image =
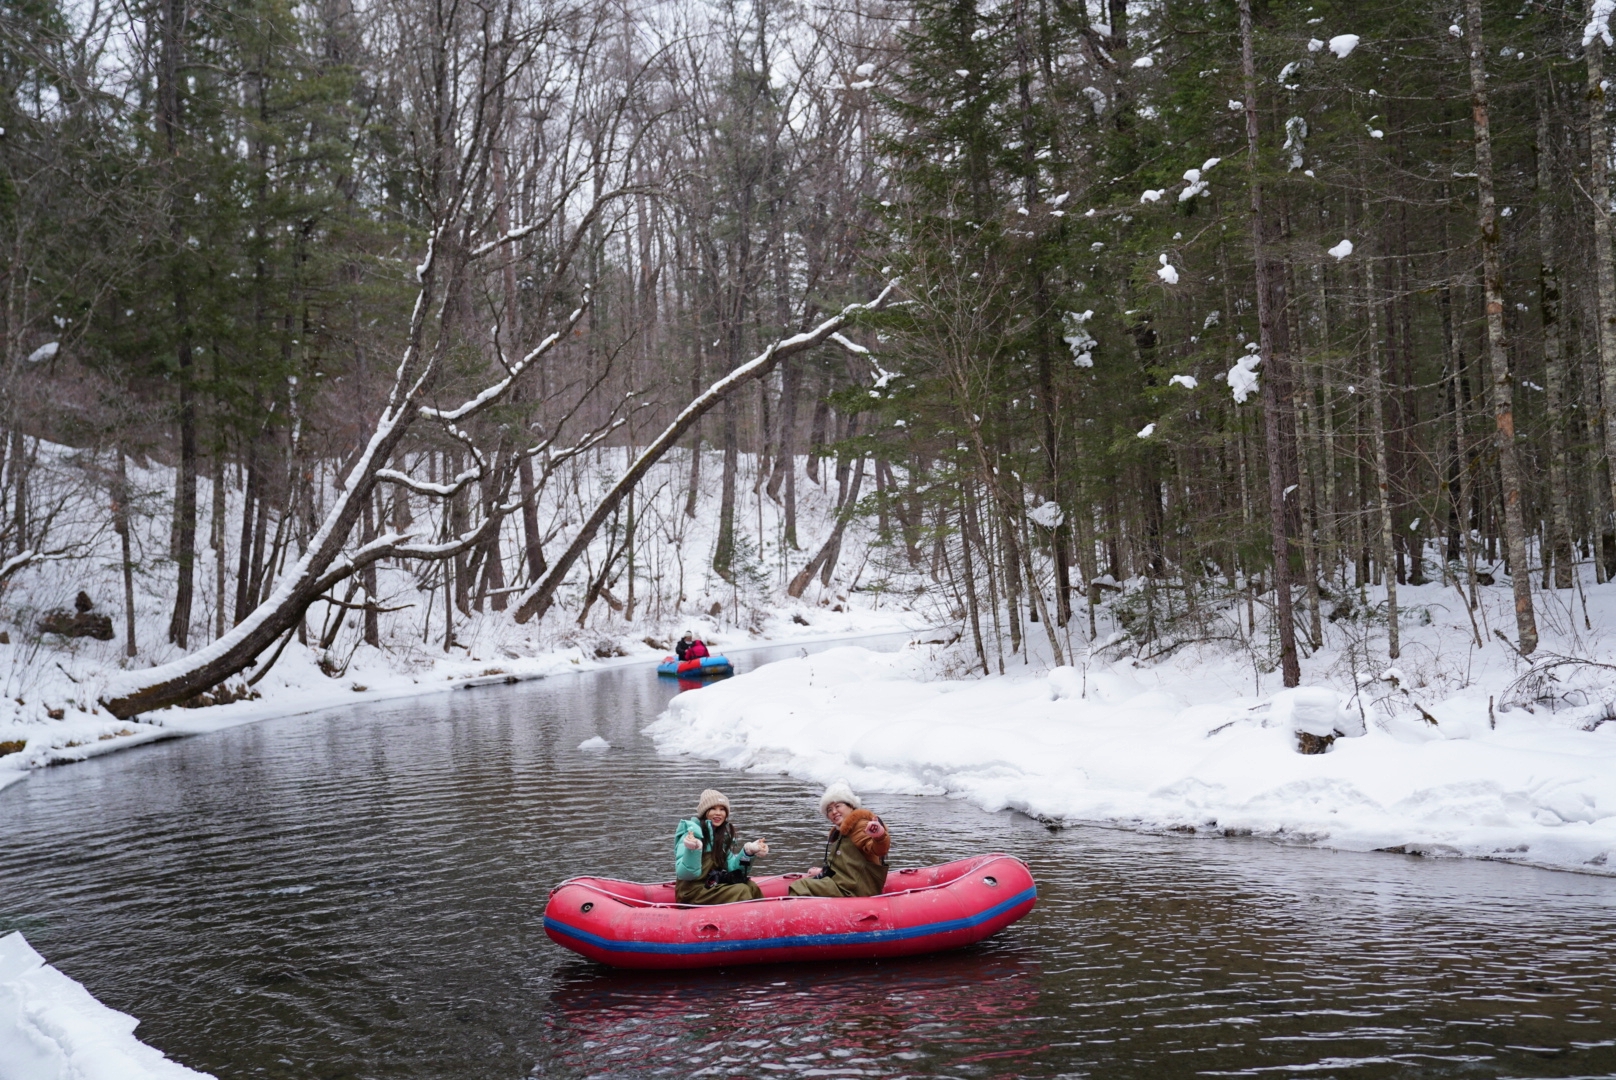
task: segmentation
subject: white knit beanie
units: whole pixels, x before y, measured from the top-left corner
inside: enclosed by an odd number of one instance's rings
[[[829,785],[821,797],[819,805],[822,817],[826,814],[830,805],[836,802],[844,803],[853,809],[858,809],[862,806],[859,799],[846,779],[838,779]]]
[[[714,789],[707,789],[702,792],[699,798],[696,813],[698,820],[704,817],[710,809],[719,806],[723,807],[728,811],[732,812],[729,800],[723,793]]]

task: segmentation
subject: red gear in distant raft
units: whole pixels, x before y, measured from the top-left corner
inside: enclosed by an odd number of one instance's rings
[[[676,645],[675,655],[666,657],[658,667],[658,673],[662,675],[674,675],[688,678],[695,677],[728,675],[733,673],[733,667],[726,657],[712,655],[703,641],[694,637],[693,633],[687,632]]]

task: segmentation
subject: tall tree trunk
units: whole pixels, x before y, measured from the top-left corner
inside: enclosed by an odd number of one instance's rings
[[[121,445],[116,448],[117,468],[113,505],[113,527],[120,540],[126,631],[125,656],[131,658],[137,656],[135,603],[131,531],[131,526],[128,506],[130,495],[125,453]]]
[[[1299,686],[1300,678],[1291,591],[1292,585],[1285,507],[1287,426],[1281,413],[1284,404],[1288,357],[1281,356],[1276,347],[1276,335],[1282,332],[1282,301],[1283,285],[1276,277],[1266,250],[1263,194],[1260,177],[1258,113],[1251,5],[1250,0],[1239,0],[1239,9],[1251,210],[1251,225],[1258,310],[1259,342],[1264,370],[1261,385],[1269,475],[1270,526],[1275,588],[1275,617],[1280,643],[1283,684],[1287,687]]]
[[[226,471],[224,459],[223,442],[221,438],[213,456],[210,544],[214,551],[215,575],[215,616],[214,638],[222,637],[226,629],[226,600],[227,570],[226,566],[227,552],[226,500],[225,481]]]
[[[246,472],[237,563],[236,591],[232,625],[239,624],[250,609],[249,604],[255,514],[260,496],[261,474],[258,464],[258,437],[249,437],[246,449]]]
[[[702,434],[699,419],[691,427],[691,448],[690,467],[684,512],[688,518],[695,519],[697,512],[697,504],[700,487]],[[694,400],[701,392],[703,351],[699,340],[703,334],[698,324],[694,332],[697,338],[691,381],[691,396]]]
[[[196,411],[194,397],[189,291],[183,264],[186,242],[181,214],[186,202],[178,173],[181,113],[180,75],[187,10],[183,0],[166,0],[163,10],[162,42],[159,66],[158,119],[167,155],[165,178],[169,189],[168,215],[172,258],[170,277],[177,342],[179,455],[177,464],[174,506],[174,555],[178,573],[174,603],[167,639],[182,648],[187,648],[193,601],[196,536]]]
[[[1466,32],[1469,36],[1469,58],[1478,185],[1478,229],[1481,242],[1487,337],[1504,518],[1505,539],[1513,587],[1519,651],[1528,656],[1537,648],[1538,639],[1532,596],[1519,466],[1516,448],[1511,374],[1505,337],[1503,279],[1498,221],[1493,186],[1493,169],[1480,0],[1467,0]]]
[[[733,399],[725,399],[722,412],[721,431],[723,455],[723,465],[717,538],[712,564],[714,571],[726,582],[733,581],[734,570],[733,564],[736,545],[735,532],[737,474],[738,468],[738,425],[736,405]]]
[[[830,409],[827,396],[829,389],[826,377],[822,375],[818,382],[818,389],[811,421],[806,465],[808,477],[816,483],[821,483],[820,470],[820,458],[827,435]]]
[[[784,499],[784,542],[794,550],[799,547],[796,532],[795,465],[796,446],[797,402],[799,387],[799,364],[787,362],[782,365],[778,447],[773,470],[767,485],[767,493],[771,499]]]
[[[1598,367],[1603,406],[1603,439],[1610,498],[1605,510],[1616,511],[1616,253],[1613,249],[1609,163],[1611,149],[1607,113],[1607,91],[1603,77],[1604,44],[1597,34],[1585,43],[1590,161],[1589,194],[1592,210],[1596,280]],[[1607,514],[1595,531],[1601,537],[1613,530]],[[1586,0],[1587,16],[1591,22],[1599,0]],[[1602,565],[1605,552],[1598,553]]]
[[[376,565],[370,562],[361,572],[359,582],[364,592],[363,621],[363,642],[374,648],[380,648]],[[375,504],[376,498],[374,493],[366,498],[361,526],[363,536],[367,541],[375,538],[377,517]]]
[[[971,541],[965,508],[965,496],[962,484],[960,491],[960,526],[959,531],[962,553],[962,564],[968,615],[974,646],[985,676],[991,674],[983,640],[975,577],[974,564],[971,552]],[[940,526],[939,537],[945,530]]]
[[[1365,308],[1369,319],[1368,342],[1368,396],[1370,415],[1370,433],[1379,519],[1381,573],[1387,593],[1388,657],[1394,660],[1400,657],[1400,632],[1397,588],[1398,582],[1395,570],[1395,540],[1384,404],[1385,395],[1381,353],[1381,341],[1377,325],[1380,300],[1378,292],[1373,254],[1366,250],[1364,259],[1366,285]]]
[[[1556,217],[1554,207],[1549,99],[1539,91],[1537,143],[1539,207],[1539,302],[1545,370],[1545,404],[1549,429],[1550,456],[1551,542],[1547,547],[1552,559],[1545,558],[1545,586],[1552,584],[1547,574],[1549,562],[1553,565],[1552,585],[1556,588],[1571,589],[1574,560],[1571,542],[1564,415],[1567,375],[1561,328],[1561,295],[1556,258]]]

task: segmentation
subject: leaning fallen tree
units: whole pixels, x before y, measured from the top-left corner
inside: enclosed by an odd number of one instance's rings
[[[830,341],[856,352],[866,352],[839,334],[859,315],[879,310],[886,305],[897,283],[889,282],[872,302],[851,304],[813,328],[773,342],[756,357],[732,370],[691,401],[651,444],[636,459],[602,499],[574,536],[566,551],[551,565],[545,575],[522,594],[513,617],[522,624],[547,613],[568,573],[627,494],[705,413],[717,406],[743,385],[769,374],[781,361]]]

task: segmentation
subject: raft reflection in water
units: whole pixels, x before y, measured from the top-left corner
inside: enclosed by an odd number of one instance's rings
[[[1008,946],[983,945],[957,952],[893,963],[875,962],[810,966],[773,966],[674,973],[608,972],[584,963],[569,964],[556,972],[548,1071],[571,1076],[576,1071],[611,1076],[647,1076],[671,1069],[684,1076],[751,1077],[816,1068],[875,1075],[912,1074],[947,1065],[975,1077],[1025,1077],[1049,1047],[1038,1017],[1040,970],[1037,961]]]

